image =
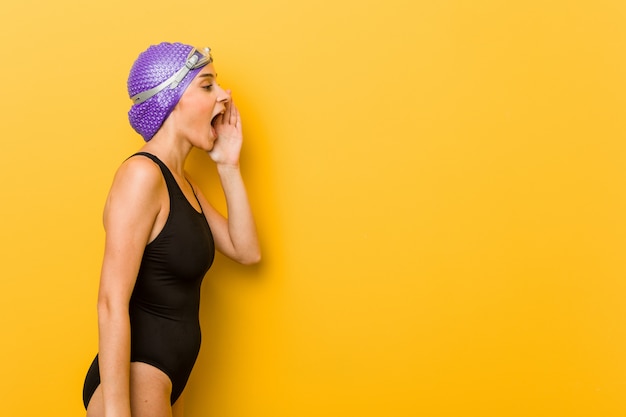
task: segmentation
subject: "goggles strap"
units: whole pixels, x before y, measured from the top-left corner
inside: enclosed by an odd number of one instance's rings
[[[184,66],[168,79],[155,87],[137,94],[131,97],[133,104],[138,104],[147,100],[169,86],[172,89],[176,88],[189,72],[199,66],[198,64],[199,58],[195,53],[197,50],[193,48]]]

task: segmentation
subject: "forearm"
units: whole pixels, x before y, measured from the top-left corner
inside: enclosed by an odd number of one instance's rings
[[[100,302],[98,308],[99,334],[99,363],[105,415],[107,417],[130,417],[130,394],[129,389],[130,355],[130,323],[127,308],[113,307],[104,302]]]
[[[228,232],[234,253],[237,261],[246,264],[252,264],[260,261],[260,251],[255,224],[245,186],[238,165],[234,165],[218,164],[217,167],[226,201],[228,214],[227,216]]]

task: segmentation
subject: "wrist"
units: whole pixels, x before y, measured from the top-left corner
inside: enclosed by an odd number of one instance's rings
[[[228,163],[218,163],[217,166],[218,173],[223,174],[221,173],[226,173],[235,171],[239,171],[240,168],[238,163],[234,164]]]

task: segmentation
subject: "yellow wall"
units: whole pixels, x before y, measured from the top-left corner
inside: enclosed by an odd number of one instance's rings
[[[222,85],[233,89],[245,121],[244,170],[262,238],[264,262],[256,268],[241,267],[221,257],[204,282],[202,318],[205,342],[188,390],[188,416],[243,417],[483,417],[626,416],[626,116],[626,3],[621,0],[568,1],[410,0],[367,1],[151,1],[12,0],[0,8],[0,82],[1,176],[0,385],[3,416],[81,416],[82,378],[97,346],[95,299],[103,244],[101,210],[113,174],[119,163],[142,144],[127,123],[126,73],[137,54],[150,44],[165,40],[212,46]],[[187,165],[219,207],[223,207],[209,158],[195,152]]]

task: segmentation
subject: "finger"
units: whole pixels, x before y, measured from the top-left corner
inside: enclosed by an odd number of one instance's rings
[[[233,123],[232,118],[235,111],[236,111],[236,107],[233,100],[230,90],[228,90],[229,96],[228,104],[229,110],[227,114],[226,115],[225,122],[231,124]]]
[[[223,115],[223,121],[224,123],[228,123],[230,119],[230,114],[232,110],[232,103],[229,101],[231,100],[227,100],[225,104],[225,109]]]
[[[232,93],[230,89],[226,90],[226,92],[228,97],[227,101],[229,105],[232,104],[233,100]]]
[[[233,125],[236,125],[239,113],[237,108],[234,103],[231,103],[232,110],[231,108],[229,123]]]

